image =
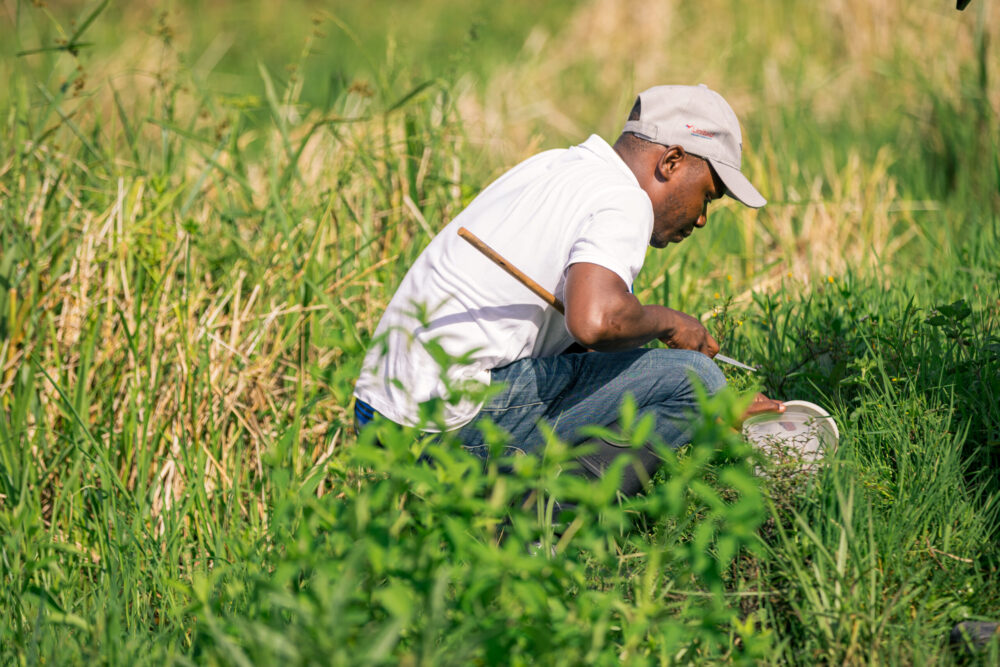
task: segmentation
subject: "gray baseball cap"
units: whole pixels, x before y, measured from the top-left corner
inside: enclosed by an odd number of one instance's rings
[[[679,145],[687,152],[706,159],[713,167],[725,186],[727,195],[754,209],[766,205],[766,200],[741,172],[742,137],[739,122],[735,114],[723,97],[703,84],[695,86],[671,85],[656,86],[640,93],[638,99],[640,106],[639,120],[628,120],[622,131],[633,133],[644,139],[666,146]]]

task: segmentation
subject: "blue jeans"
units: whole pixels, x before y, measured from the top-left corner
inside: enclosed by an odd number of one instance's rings
[[[710,395],[726,385],[723,374],[709,357],[695,351],[668,349],[637,349],[620,352],[567,354],[549,357],[523,359],[492,371],[492,383],[505,383],[504,391],[489,400],[474,420],[459,430],[458,437],[467,450],[485,460],[489,450],[476,424],[487,417],[512,435],[511,447],[521,453],[532,454],[543,448],[545,438],[538,426],[539,421],[545,420],[561,439],[572,445],[588,442],[597,444],[597,453],[579,458],[582,475],[598,478],[615,457],[634,452],[650,476],[658,467],[659,459],[649,447],[633,450],[603,441],[595,441],[580,433],[580,428],[587,425],[615,426],[624,394],[631,393],[637,405],[639,416],[651,412],[655,417],[656,433],[671,447],[678,447],[688,442],[690,417],[697,409],[694,381],[702,384]],[[644,482],[636,471],[626,475],[621,489],[627,496],[638,492]]]

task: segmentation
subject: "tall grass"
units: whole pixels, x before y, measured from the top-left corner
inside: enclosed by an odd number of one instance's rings
[[[919,3],[830,2],[820,10],[785,1],[758,15],[742,3],[659,4],[647,15],[621,3],[594,1],[533,26],[527,6],[491,37],[506,45],[466,68],[459,57],[435,61],[424,42],[402,38],[382,60],[379,33],[291,4],[287,16],[247,18],[261,35],[271,27],[280,45],[256,57],[247,48],[199,47],[185,27],[198,15],[182,2],[170,11],[97,3],[82,10],[9,2],[0,72],[10,84],[0,99],[0,606],[3,661],[110,662],[655,662],[779,660],[798,663],[952,662],[946,631],[957,620],[1000,616],[997,485],[1000,409],[998,92],[993,82],[998,26],[986,1],[961,14]],[[757,214],[725,204],[690,242],[651,257],[636,289],[640,297],[703,314],[729,353],[762,366],[758,377],[732,375],[733,386],[818,401],[834,410],[843,435],[839,450],[815,478],[777,474],[752,482],[740,443],[714,420],[641,499],[622,504],[565,476],[558,442],[537,469],[479,471],[455,449],[423,443],[410,432],[383,434],[389,449],[374,449],[353,434],[350,396],[365,345],[395,286],[428,239],[502,169],[537,149],[580,141],[593,129],[612,139],[637,87],[697,79],[724,92],[744,119],[748,169],[772,202]],[[552,495],[579,499],[578,524],[555,532]],[[357,67],[336,87],[315,79],[346,48]],[[728,424],[738,403],[726,396],[710,409]],[[447,34],[464,35],[472,23],[455,14]],[[501,545],[494,536],[508,520],[515,529]],[[437,457],[434,469],[415,462],[425,450]],[[447,17],[447,5],[433,2],[427,11]],[[533,505],[512,503],[534,488]]]

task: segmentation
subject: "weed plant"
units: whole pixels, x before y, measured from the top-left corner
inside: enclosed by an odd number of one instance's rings
[[[985,1],[962,14],[920,3],[847,1],[816,7],[784,0],[757,12],[744,2],[652,3],[642,15],[619,2],[597,0],[553,9],[541,29],[528,5],[511,5],[502,46],[478,52],[473,40],[440,61],[403,39],[379,56],[381,34],[288,1],[284,15],[246,13],[254,35],[273,34],[277,47],[228,25],[234,48],[191,40],[192,5],[177,2],[169,12],[135,5],[8,2],[0,7],[0,73],[9,84],[0,94],[0,651],[2,663],[663,664],[713,662],[892,664],[998,661],[997,642],[975,657],[948,648],[947,633],[956,621],[1000,617],[1000,481],[1000,178],[995,67],[999,28]],[[433,441],[386,424],[355,435],[350,396],[364,350],[384,305],[423,245],[502,169],[537,149],[581,141],[592,128],[611,139],[631,105],[632,88],[695,77],[726,93],[744,119],[748,170],[772,202],[758,214],[727,206],[713,212],[705,235],[651,257],[635,288],[639,297],[702,314],[728,354],[761,367],[755,375],[727,368],[733,390],[706,402],[690,448],[663,452],[664,468],[640,498],[615,499],[613,483],[583,483],[562,443],[552,439],[541,460],[506,457],[504,433],[488,433],[496,451],[485,468],[446,438]],[[815,475],[750,476],[762,464],[732,428],[746,392],[761,389],[777,398],[814,400],[832,410],[841,442]],[[624,404],[622,425],[633,444],[647,438],[650,424]],[[210,4],[200,16],[211,29],[226,9]],[[425,0],[428,15],[449,17],[447,3]],[[447,34],[471,34],[458,13]]]

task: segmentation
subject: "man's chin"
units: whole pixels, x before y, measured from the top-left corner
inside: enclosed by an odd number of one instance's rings
[[[679,233],[668,239],[659,239],[654,237],[650,239],[650,246],[659,249],[661,249],[672,243],[676,244],[681,242],[687,238],[684,234]]]

